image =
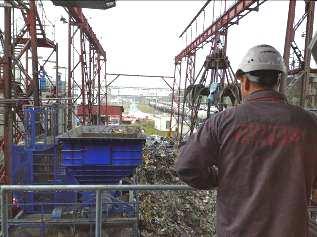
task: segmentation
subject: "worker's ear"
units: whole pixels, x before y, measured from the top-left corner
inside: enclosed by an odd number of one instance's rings
[[[240,80],[240,84],[242,97],[246,97],[249,93],[250,87],[250,83],[246,75],[242,75],[239,80]]]
[[[247,77],[248,76],[243,76],[245,77],[244,82],[244,90],[247,92],[251,91],[250,90],[250,86],[251,88],[250,82]]]

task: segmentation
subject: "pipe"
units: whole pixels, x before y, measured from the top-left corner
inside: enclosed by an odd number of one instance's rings
[[[68,190],[75,191],[95,191],[99,190],[106,191],[127,191],[131,190],[146,191],[177,191],[182,190],[184,191],[195,190],[187,185],[163,185],[159,184],[155,185],[150,185],[146,184],[144,185],[48,185],[50,186],[42,185],[2,185],[0,188],[1,191],[64,191]]]

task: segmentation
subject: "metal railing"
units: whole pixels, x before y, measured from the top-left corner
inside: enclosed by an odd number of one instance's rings
[[[186,191],[193,190],[192,188],[186,185],[48,185],[50,186],[42,185],[0,185],[1,211],[1,227],[2,237],[9,237],[8,211],[8,199],[7,197],[10,192],[29,192],[31,191],[36,192],[45,191],[49,192],[64,191],[92,191],[96,193],[96,202],[95,206],[96,210],[95,217],[95,237],[102,237],[102,231],[102,193],[106,191],[158,191]]]

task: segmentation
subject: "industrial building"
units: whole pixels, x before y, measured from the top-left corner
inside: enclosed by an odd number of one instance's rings
[[[52,236],[144,236],[141,223],[152,223],[159,222],[155,217],[146,221],[141,201],[150,202],[142,193],[163,192],[167,193],[196,192],[192,188],[177,181],[171,183],[143,181],[135,174],[152,175],[161,167],[150,169],[151,159],[163,160],[172,153],[173,160],[179,145],[196,131],[212,115],[242,103],[240,87],[227,52],[231,29],[247,21],[250,15],[261,15],[261,8],[272,3],[268,0],[200,1],[200,10],[192,13],[193,17],[179,36],[179,41],[186,42],[185,46],[173,59],[173,71],[169,75],[113,73],[108,64],[111,59],[94,28],[94,18],[89,18],[84,14],[87,9],[109,12],[114,9],[120,11],[120,4],[114,0],[82,1],[72,1],[52,0],[53,5],[48,9],[46,1],[28,0],[0,0],[0,180],[1,236]],[[291,0],[286,3],[288,13],[283,33],[284,45],[283,56],[289,76],[282,80],[279,91],[288,97],[289,102],[312,112],[317,112],[317,69],[312,59],[312,52],[317,51],[314,47],[315,1],[303,1]],[[168,132],[168,137],[153,141],[137,126],[131,124],[134,118],[122,115],[127,108],[122,104],[136,103],[144,99],[158,113],[154,115],[155,129]],[[309,225],[311,236],[317,236],[317,190],[311,194],[308,212],[310,219]],[[63,33],[64,41],[56,41],[56,26],[47,18],[47,12],[62,9],[64,14],[58,19],[68,30]],[[149,81],[143,86],[124,86],[112,85],[122,77],[161,81],[165,87],[152,86]],[[212,236],[208,234],[181,232],[185,235],[156,232],[149,236]],[[142,172],[142,164],[149,166]],[[182,1],[179,1],[179,12],[182,8]],[[59,64],[62,58],[67,64]],[[212,15],[208,22],[206,14]],[[196,209],[188,204],[187,209]]]

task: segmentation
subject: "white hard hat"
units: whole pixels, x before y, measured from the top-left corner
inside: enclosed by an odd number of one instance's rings
[[[264,45],[259,45],[255,46],[248,50],[247,54],[246,54],[242,60],[241,64],[239,66],[237,71],[241,71],[245,73],[261,70],[269,70],[278,71],[285,75],[287,73],[285,64],[283,58],[279,52],[273,47],[272,46],[263,44]],[[256,81],[258,79],[251,76],[248,78],[252,80],[252,81]]]

